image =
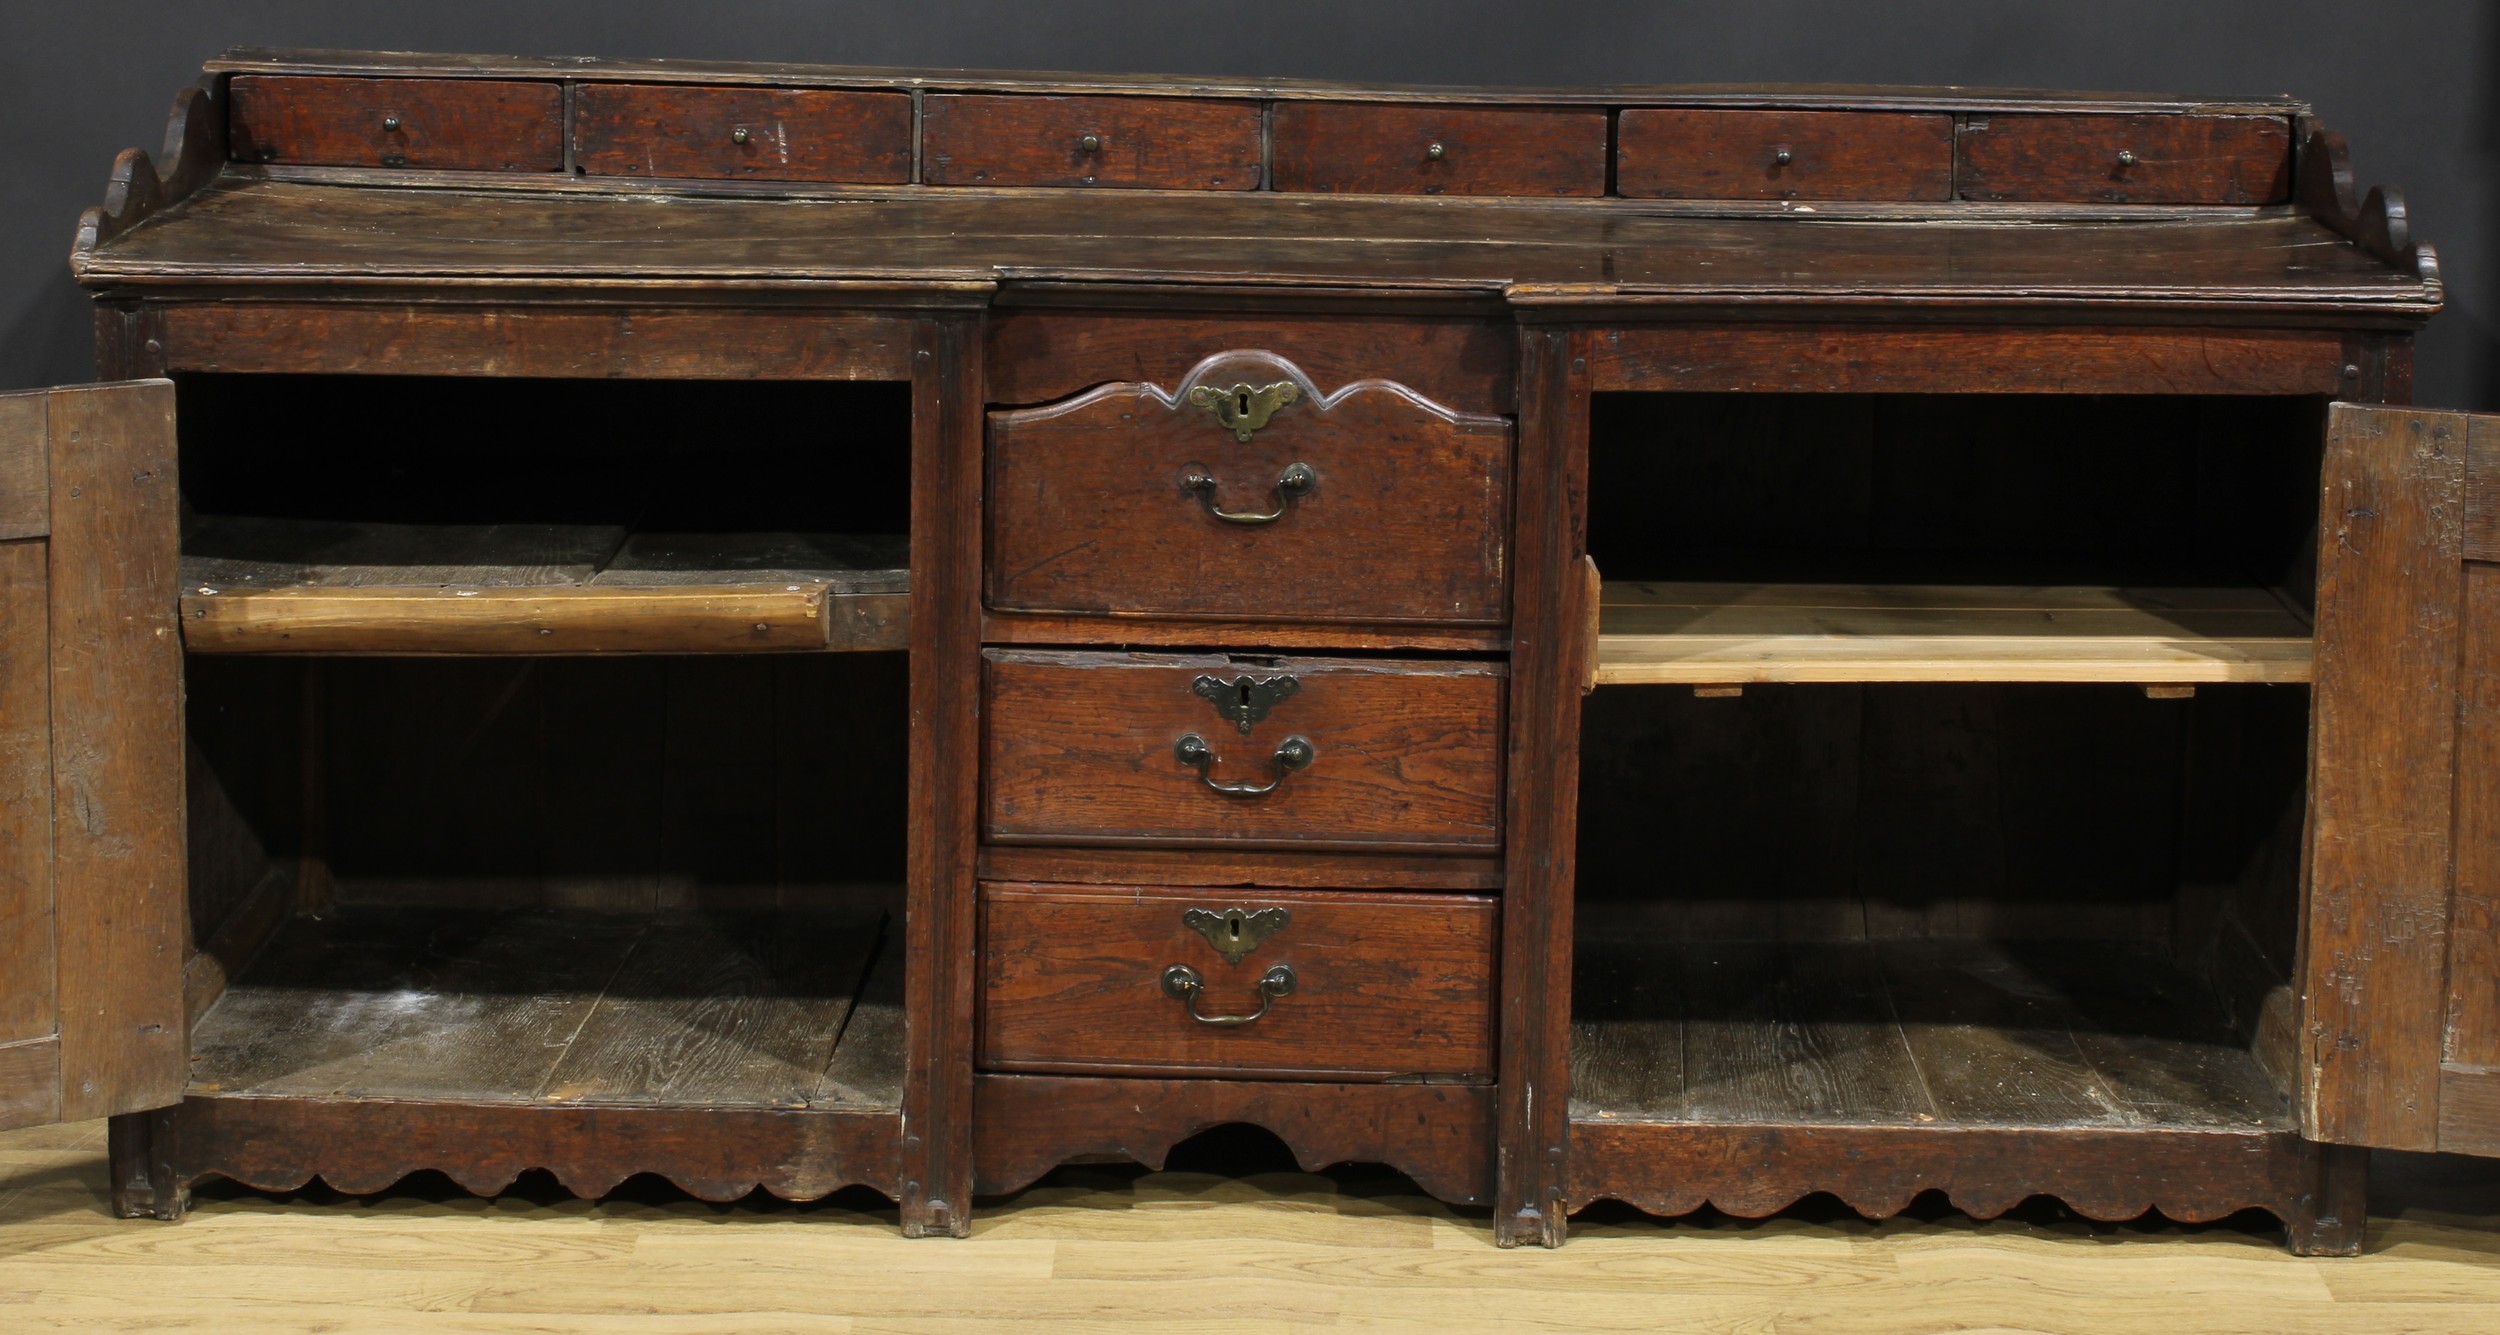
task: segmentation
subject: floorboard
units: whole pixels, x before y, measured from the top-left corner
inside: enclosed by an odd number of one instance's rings
[[[2218,1128],[2289,1127],[2287,1098],[2226,1022],[2224,1005],[2204,985],[2148,948],[2127,944],[1947,940],[1813,943],[1681,941],[1617,934],[1580,943],[1575,981],[1573,1116],[1657,1123]]]
[[[194,1032],[193,1090],[247,1096],[723,1107],[900,1106],[899,963],[871,970],[885,937],[879,914],[682,914],[649,915],[357,907],[328,918],[292,921],[204,1016]]]

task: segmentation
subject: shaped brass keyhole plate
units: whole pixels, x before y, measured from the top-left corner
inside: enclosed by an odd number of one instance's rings
[[[1271,677],[1253,677],[1243,673],[1229,682],[1219,677],[1202,674],[1193,679],[1192,692],[1213,705],[1220,716],[1236,725],[1242,735],[1249,736],[1255,724],[1264,720],[1278,703],[1299,692],[1299,680],[1288,673]]]
[[[1248,443],[1256,431],[1264,427],[1277,410],[1298,400],[1301,392],[1298,385],[1289,380],[1259,387],[1240,382],[1227,389],[1211,385],[1200,385],[1189,390],[1189,402],[1209,411],[1221,425],[1233,431],[1238,441]]]
[[[1236,907],[1219,912],[1192,908],[1182,914],[1183,924],[1204,938],[1228,964],[1237,964],[1264,942],[1290,924],[1290,912],[1283,908],[1269,908],[1252,912]]]

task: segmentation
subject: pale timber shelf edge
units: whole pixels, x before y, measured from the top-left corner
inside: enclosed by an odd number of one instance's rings
[[[615,526],[534,524],[410,525],[215,517],[195,521],[186,535],[180,573],[185,648],[194,653],[407,654],[558,654],[901,650],[908,644],[908,542],[900,535],[630,533]]]
[[[2306,683],[2312,676],[2311,628],[2301,611],[2280,592],[2260,587],[2223,588],[1686,583],[1606,581],[1602,586],[1595,684],[1739,685],[1753,683],[1925,682]]]

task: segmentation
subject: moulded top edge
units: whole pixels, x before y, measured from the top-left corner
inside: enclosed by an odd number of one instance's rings
[[[203,66],[210,73],[276,73],[378,76],[573,78],[590,80],[983,89],[1014,92],[1266,96],[1331,100],[1441,101],[1897,109],[2182,112],[2302,115],[2311,110],[2307,101],[2286,95],[2197,98],[2152,93],[1830,84],[1720,84],[1551,87],[1362,83],[1289,78],[1067,71],[1011,71],[613,58],[593,56],[544,57],[253,48],[232,48]]]

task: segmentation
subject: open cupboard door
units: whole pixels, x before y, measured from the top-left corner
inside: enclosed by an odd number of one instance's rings
[[[182,664],[175,583],[178,551],[173,385],[157,380],[0,395],[0,1129],[158,1108],[181,1098],[186,1067]]]
[[[2304,1134],[2334,1143],[2500,1155],[2500,418],[2387,406],[2334,404],[2328,414],[2318,568],[2308,903],[2303,965]]]

